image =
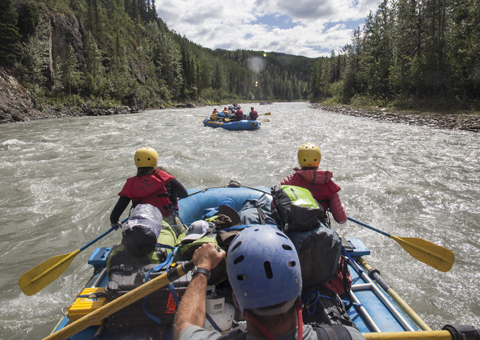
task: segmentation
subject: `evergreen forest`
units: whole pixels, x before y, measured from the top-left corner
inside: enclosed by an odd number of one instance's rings
[[[157,14],[155,0],[32,0],[22,1],[0,0],[0,62],[12,72],[19,81],[33,93],[37,105],[87,105],[91,107],[109,107],[120,104],[141,106],[147,108],[171,106],[177,103],[221,103],[236,101],[281,101],[307,100],[310,92],[311,74],[315,59],[284,54],[242,50],[232,51],[207,49],[192,42],[169,29]],[[62,28],[63,36],[58,37],[59,26],[67,26]],[[62,46],[60,39],[68,42]]]
[[[48,105],[86,105],[90,107],[111,107],[115,105],[140,105],[146,108],[162,107],[189,102],[207,104],[237,101],[293,101],[298,100],[362,106],[393,106],[401,108],[480,109],[480,0],[384,0],[375,12],[369,14],[363,26],[355,30],[350,42],[339,52],[332,51],[330,56],[316,59],[271,52],[239,50],[233,51],[208,49],[194,43],[172,30],[158,17],[155,0],[0,0],[0,64],[32,93],[37,107]]]
[[[346,103],[358,106],[393,106],[399,108],[419,108],[477,110],[480,108],[480,0],[384,0],[375,12],[369,14],[363,28],[355,30],[350,43],[339,53],[332,52],[331,57],[319,58],[313,69],[312,88],[312,99],[316,101],[333,100],[337,103]]]

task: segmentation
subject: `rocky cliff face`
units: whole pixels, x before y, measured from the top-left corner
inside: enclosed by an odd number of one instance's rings
[[[40,110],[36,108],[33,101],[33,97],[30,91],[24,87],[12,76],[4,69],[0,68],[0,124],[4,123],[23,122],[40,119],[69,117],[70,116],[93,116],[121,114],[136,113],[145,108],[137,107],[119,106],[113,109],[107,109],[91,108],[86,106],[78,107],[63,107],[59,108],[49,107]]]
[[[35,106],[31,92],[23,86],[6,70],[0,68],[0,123],[17,122],[46,118],[61,117],[73,115],[81,115],[85,114],[82,109],[69,108],[65,108],[57,110],[50,108],[40,111]],[[68,16],[52,12],[47,12],[43,14],[46,23],[51,29],[49,45],[49,72],[53,79],[53,61],[59,56],[64,60],[67,46],[71,44],[76,52],[79,62],[83,62],[82,49],[83,51],[82,35],[83,25],[74,17]]]
[[[70,107],[54,108],[50,107],[39,109],[35,107],[32,93],[26,88],[20,84],[8,70],[0,68],[0,123],[20,122],[39,119],[89,115],[95,116],[128,113],[134,113],[144,109],[140,104],[134,107],[121,106],[117,108],[108,110],[85,107]],[[53,80],[53,62],[59,55],[61,60],[65,60],[67,46],[71,44],[75,51],[79,63],[84,63],[82,36],[84,32],[83,24],[76,17],[54,12],[45,12],[43,17],[46,23],[51,29],[49,45],[49,74]]]
[[[16,79],[8,74],[4,69],[0,69],[0,123],[14,122],[19,121],[25,121],[29,120],[28,116],[33,114],[34,108],[31,93],[26,88],[19,84]]]
[[[84,28],[82,23],[78,21],[76,17],[67,16],[59,13],[48,13],[44,16],[51,29],[51,55],[53,60],[56,60],[57,56],[61,56],[61,60],[65,60],[66,54],[66,50],[69,44],[72,46],[76,53],[79,63],[84,63],[82,37],[84,33]]]

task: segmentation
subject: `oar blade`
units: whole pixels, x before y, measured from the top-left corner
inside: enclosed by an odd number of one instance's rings
[[[64,254],[55,256],[47,260],[26,272],[19,279],[18,283],[20,287],[25,294],[30,296],[35,294],[52,282],[62,274],[80,251],[80,249],[72,253]]]
[[[263,119],[264,122],[270,122],[270,120],[268,119]]]
[[[455,258],[454,253],[450,250],[425,240],[417,238],[392,236],[389,236],[399,243],[405,251],[407,251],[411,256],[424,263],[434,268],[443,272],[448,272],[452,268]]]
[[[263,115],[271,115],[271,112],[266,112],[268,113],[264,113]]]

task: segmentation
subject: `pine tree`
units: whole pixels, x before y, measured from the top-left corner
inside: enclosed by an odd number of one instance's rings
[[[17,25],[17,21],[18,15],[13,5],[12,0],[0,0],[0,63],[4,66],[11,66],[21,55],[22,48],[21,43],[21,37]]]
[[[20,7],[18,19],[18,23],[19,31],[22,36],[23,41],[27,40],[28,36],[33,35],[37,26],[39,22],[39,17],[40,15],[38,6],[36,2],[32,1],[28,1]]]
[[[63,77],[64,84],[68,91],[70,98],[72,94],[72,89],[75,89],[78,84],[80,80],[80,73],[78,70],[78,60],[74,50],[71,44],[69,44],[66,53],[66,58],[63,69],[64,72]]]
[[[96,42],[92,34],[89,31],[85,34],[84,51],[86,78],[86,87],[88,92],[97,96],[101,94],[100,93],[104,79],[105,70],[102,64],[101,55]]]
[[[36,27],[34,34],[29,37],[23,48],[23,53],[20,65],[18,65],[18,71],[22,79],[32,84],[35,91],[40,87],[46,87],[49,76],[48,72],[49,68],[49,42],[50,28],[45,21],[41,20]]]

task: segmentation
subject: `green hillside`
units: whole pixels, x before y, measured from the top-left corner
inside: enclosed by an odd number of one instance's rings
[[[185,102],[204,103],[216,103],[236,101],[277,101],[306,100],[310,92],[311,72],[315,59],[282,54],[240,50],[235,51],[213,50],[201,47],[169,29],[157,15],[154,0],[56,0],[24,1],[0,0],[1,26],[0,63],[34,94],[36,106],[61,105],[100,107],[109,107],[120,104],[145,108],[163,107]]]

